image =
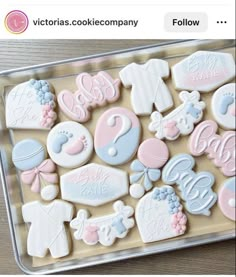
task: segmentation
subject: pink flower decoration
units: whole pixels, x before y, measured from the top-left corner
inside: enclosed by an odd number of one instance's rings
[[[187,218],[185,214],[183,212],[179,211],[178,213],[174,214],[173,214],[171,222],[172,226],[176,233],[180,235],[185,233],[186,228]]]
[[[52,107],[48,104],[47,104],[43,106],[42,113],[42,117],[43,117],[41,121],[41,126],[48,128],[52,127],[53,124],[57,117],[56,113],[54,112]]]

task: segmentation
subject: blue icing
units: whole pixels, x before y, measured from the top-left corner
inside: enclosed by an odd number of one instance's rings
[[[56,134],[56,135],[52,142],[52,148],[53,152],[57,154],[61,152],[62,150],[63,145],[66,144],[73,135],[73,134],[67,132],[63,132],[63,131]]]
[[[224,115],[227,113],[228,109],[229,106],[234,103],[234,97],[231,95],[225,94],[227,95],[223,95],[219,104],[220,113]]]
[[[230,191],[235,193],[236,189],[236,177],[235,177],[228,179],[224,184],[224,188],[229,189],[227,190],[231,190]]]
[[[193,103],[188,103],[186,107],[186,111],[188,115],[189,114],[196,119],[198,118],[201,113],[201,110],[200,110],[196,108],[195,108]]]
[[[37,97],[37,101],[42,105],[48,104],[52,106],[52,102],[51,104],[52,101],[54,106],[55,105],[54,100],[53,102],[54,97],[52,93],[50,91],[50,87],[47,81],[41,80],[40,81],[32,79],[32,80],[29,81],[30,85],[34,87],[36,91]]]
[[[140,128],[132,128],[129,132],[124,135],[124,136],[120,137],[116,143],[111,142],[104,147],[100,148],[95,148],[95,150],[98,156],[104,161],[109,164],[113,165],[117,165],[122,164],[129,161],[136,152],[137,148],[139,144],[140,134]],[[109,150],[111,147],[115,147],[116,151],[117,149],[117,153],[115,156],[111,156],[108,154]]]
[[[119,235],[120,235],[127,231],[127,230],[124,224],[123,223],[123,218],[118,216],[119,217],[116,217],[114,218],[112,223],[112,227],[114,227]]]

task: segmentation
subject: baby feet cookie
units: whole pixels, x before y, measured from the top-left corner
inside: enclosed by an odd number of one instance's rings
[[[55,97],[53,93],[50,85],[47,81],[43,80],[32,80],[18,85],[11,90],[7,96],[6,101],[6,122],[7,128],[20,129],[49,129],[53,126],[57,116],[54,110],[56,105],[55,101]]]
[[[113,80],[111,76],[107,73],[102,71],[95,74],[97,75],[92,76],[87,73],[80,73],[76,79],[76,84],[78,89],[74,94],[68,90],[63,90],[58,96],[58,102],[60,107],[65,114],[71,119],[78,122],[85,122],[89,120],[90,116],[90,110],[97,106],[102,106],[107,103],[112,103],[118,100],[120,94],[119,92],[120,80],[118,79]]]
[[[181,192],[181,196],[184,201],[186,201],[186,208],[189,213],[193,214],[209,216],[211,214],[210,209],[215,203],[217,200],[217,195],[213,192],[211,188],[215,182],[215,178],[212,174],[208,172],[204,172],[196,173],[192,170],[195,165],[195,162],[192,156],[187,154],[178,154],[168,161],[162,171],[162,179],[165,184],[171,185],[176,184]]]
[[[187,218],[183,211],[183,208],[173,188],[169,186],[163,186],[159,188],[154,188],[151,192],[147,193],[144,197],[140,199],[136,207],[135,213],[135,217],[141,238],[144,243],[148,243],[162,240],[170,238],[179,236],[184,234],[186,230]]]
[[[130,64],[120,71],[119,75],[124,86],[128,88],[132,86],[131,97],[131,103],[135,114],[140,115],[151,115],[153,108],[153,104],[159,112],[163,112],[169,109],[173,106],[173,102],[171,94],[167,87],[162,79],[169,78],[169,66],[167,61],[156,59],[152,59],[142,65],[139,65],[135,63]]]
[[[156,182],[160,178],[161,174],[160,168],[167,162],[169,156],[169,152],[168,148],[164,142],[158,139],[148,139],[143,142],[139,147],[137,155],[138,159],[132,162],[130,169],[136,173],[130,174],[130,183],[132,184],[130,187],[130,195],[134,198],[138,198],[142,197],[145,192],[146,191],[150,190],[153,186],[152,182]]]
[[[224,132],[222,136],[216,134],[218,127],[214,121],[210,120],[206,120],[197,126],[194,131],[191,135],[189,139],[189,148],[192,155],[196,156],[200,156],[207,153],[209,159],[211,159],[217,167],[219,167],[224,175],[230,177],[236,174],[235,148],[236,142],[236,131],[230,131]]]
[[[218,200],[219,206],[223,214],[228,218],[234,221],[236,220],[236,193],[235,195],[236,187],[236,177],[232,177],[234,178],[227,179],[222,186],[219,192],[219,202]]]
[[[234,59],[232,55],[228,53],[223,53],[207,51],[197,51],[172,67],[172,76],[174,83],[176,89],[181,90],[190,90],[188,91],[196,90],[202,92],[209,92],[217,88],[231,80],[235,75],[235,63]]]
[[[139,120],[134,113],[127,109],[118,107],[119,108],[112,108],[106,111],[98,120],[95,132],[95,136],[94,140],[95,150],[98,156],[105,162],[112,165],[118,165],[123,164],[129,161],[135,154],[137,150],[139,144],[141,131],[141,126]]]
[[[26,223],[30,223],[30,226],[27,241],[27,251],[28,255],[35,257],[45,257],[48,251],[48,250],[53,258],[58,258],[63,257],[68,255],[70,251],[70,244],[68,238],[68,234],[65,228],[64,222],[70,222],[73,216],[73,206],[70,204],[61,200],[55,200],[48,204],[44,204],[38,201],[31,202],[26,204],[22,206],[22,212],[23,218]]]
[[[235,88],[236,84],[235,83],[231,83],[223,86],[220,88],[213,94],[211,106],[213,115],[218,124],[224,127],[222,128],[235,130],[236,128],[236,97]]]
[[[116,201],[113,205],[114,213],[107,215],[99,217],[90,217],[88,211],[82,209],[77,212],[77,217],[72,220],[70,224],[70,228],[76,229],[74,236],[76,240],[83,240],[86,244],[90,245],[94,245],[99,243],[105,246],[109,246],[113,244],[117,238],[124,238],[128,233],[130,229],[134,227],[135,224],[132,216],[134,212],[133,208],[125,205],[122,201]]]
[[[194,91],[190,93],[186,91],[182,91],[179,96],[183,104],[182,104],[170,113],[163,117],[160,112],[153,112],[151,116],[151,122],[149,125],[149,130],[154,133],[156,133],[155,136],[159,139],[175,140],[181,135],[187,135],[191,133],[194,129],[194,125],[202,119],[203,115],[203,110],[205,107],[205,103],[202,101],[200,101],[200,95],[198,91]]]
[[[53,129],[49,132],[47,140],[47,146],[48,152],[51,158],[54,162],[60,166],[67,168],[74,168],[82,165],[86,163],[89,159],[92,154],[93,150],[93,140],[91,135],[87,129],[82,125],[78,123],[71,121],[67,121],[56,125]]]

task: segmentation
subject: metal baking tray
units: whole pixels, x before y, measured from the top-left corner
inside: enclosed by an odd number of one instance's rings
[[[69,77],[85,71],[91,73],[101,70],[108,70],[119,69],[125,66],[131,62],[142,63],[151,58],[158,58],[170,60],[173,58],[183,58],[198,50],[211,50],[216,51],[220,50],[224,51],[235,46],[235,40],[179,40],[159,44],[96,55],[45,64],[0,72],[0,179],[2,184],[8,217],[12,242],[16,261],[21,270],[29,274],[48,274],[90,266],[152,254],[174,250],[234,238],[236,233],[234,228],[225,227],[225,230],[209,232],[202,235],[186,236],[179,237],[175,239],[161,241],[157,243],[143,244],[141,246],[118,250],[113,251],[112,249],[106,253],[94,254],[86,257],[57,260],[52,263],[35,267],[33,266],[32,257],[28,256],[26,252],[26,235],[21,230],[23,223],[21,215],[21,207],[25,200],[16,170],[11,163],[11,150],[14,143],[14,131],[6,129],[5,124],[4,97],[7,90],[15,85],[33,78],[38,79],[55,80]]]

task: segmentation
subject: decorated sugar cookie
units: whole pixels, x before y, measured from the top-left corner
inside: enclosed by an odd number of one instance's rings
[[[169,152],[168,148],[164,142],[158,139],[152,138],[154,139],[148,139],[143,142],[140,146],[138,150],[138,159],[131,163],[131,169],[134,173],[130,177],[130,183],[132,184],[130,187],[130,193],[133,198],[138,198],[142,197],[145,192],[151,189],[155,181],[159,180],[161,173],[160,169],[167,161],[169,156]]]
[[[7,128],[30,129],[49,129],[53,126],[57,116],[54,110],[56,106],[55,97],[53,93],[50,85],[47,81],[43,80],[33,80],[20,84],[13,88],[7,96],[6,103],[6,122]]]
[[[134,220],[132,217],[134,211],[132,207],[124,205],[123,201],[116,201],[113,206],[114,213],[106,215],[99,217],[90,217],[88,211],[82,209],[77,212],[77,217],[72,220],[70,224],[70,228],[76,229],[74,236],[76,240],[83,240],[83,242],[89,245],[94,245],[99,243],[105,246],[109,246],[113,244],[117,238],[124,238],[128,233],[130,229],[134,227]]]
[[[38,201],[31,202],[23,205],[22,209],[22,213],[24,221],[31,224],[30,227],[27,240],[27,251],[28,255],[35,257],[45,257],[48,251],[48,250],[53,258],[58,258],[63,257],[68,255],[70,251],[70,244],[68,240],[68,234],[65,229],[64,222],[68,222],[72,219],[73,215],[73,206],[70,204],[61,200],[55,200],[48,204],[44,204]]]
[[[63,90],[58,96],[58,102],[60,107],[65,114],[71,119],[78,122],[85,122],[89,120],[90,116],[90,110],[97,106],[104,106],[107,102],[110,103],[117,101],[120,95],[119,90],[120,80],[118,79],[113,80],[111,76],[107,73],[102,71],[93,76],[87,73],[80,73],[76,79],[76,84],[78,89],[73,93],[68,90]]]
[[[223,86],[216,91],[213,95],[212,100],[212,112],[215,119],[223,128],[236,130],[236,104],[235,83],[231,83]]]
[[[198,125],[195,129],[191,135],[189,141],[189,146],[191,154],[195,156],[200,156],[207,153],[209,159],[212,159],[215,165],[221,169],[222,173],[226,176],[234,176],[236,173],[235,149],[236,143],[236,131],[230,131],[224,132],[222,136],[216,134],[218,127],[214,121],[210,120],[206,120]]]
[[[192,170],[195,165],[195,162],[192,156],[187,154],[179,154],[171,158],[165,166],[162,171],[162,179],[165,184],[171,185],[176,184],[181,192],[181,197],[186,203],[186,208],[188,212],[192,214],[209,216],[211,214],[210,209],[215,203],[217,200],[217,195],[211,189],[215,181],[214,176],[208,172],[204,172],[196,173]]]
[[[65,174],[61,176],[60,181],[62,199],[82,204],[93,206],[99,206],[108,202],[115,200],[128,193],[128,177],[126,172],[115,168],[104,166],[97,164],[92,163],[81,167]]]
[[[89,159],[92,154],[93,150],[93,140],[91,135],[87,129],[82,125],[78,123],[71,121],[67,121],[57,124],[49,133],[47,139],[47,149],[50,156],[53,161],[58,165],[62,167],[69,168],[75,168],[80,166],[86,163]]]
[[[119,108],[112,108],[106,111],[98,120],[95,132],[95,136],[94,140],[95,150],[98,156],[105,162],[112,165],[118,165],[123,164],[129,161],[135,154],[137,150],[139,143],[141,131],[141,128],[139,120],[134,113],[127,109],[118,107]]]
[[[184,234],[186,230],[187,218],[183,211],[183,208],[173,188],[169,186],[163,186],[159,188],[154,188],[151,192],[147,193],[144,197],[140,199],[136,207],[135,216],[140,235],[143,242],[146,243],[157,241],[179,236]]]
[[[119,74],[122,82],[125,87],[132,87],[131,96],[131,101],[134,112],[138,115],[151,115],[153,108],[153,104],[159,112],[163,112],[169,109],[173,106],[173,102],[171,94],[167,87],[162,79],[168,78],[169,74],[169,66],[167,61],[156,59],[151,59],[143,65],[139,65],[135,63],[130,64],[121,70]]]
[[[205,103],[202,101],[200,101],[200,95],[198,91],[194,91],[190,93],[186,91],[182,91],[179,96],[183,104],[182,104],[170,113],[163,117],[160,112],[153,112],[151,116],[151,122],[149,125],[149,130],[154,133],[156,133],[155,136],[159,139],[175,140],[181,135],[187,135],[191,133],[194,129],[194,125],[202,119],[203,114],[203,110],[205,107]]]
[[[232,177],[234,178],[227,179],[222,186],[219,192],[219,205],[221,210],[226,217],[234,221],[236,220],[236,193],[235,195],[236,187],[236,177]]]
[[[235,63],[234,59],[232,55],[228,53],[223,53],[207,51],[197,51],[172,67],[172,76],[176,89],[183,90],[196,90],[202,92],[209,92],[219,87],[232,79],[235,75]]]

